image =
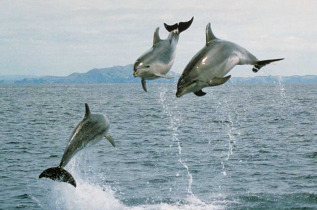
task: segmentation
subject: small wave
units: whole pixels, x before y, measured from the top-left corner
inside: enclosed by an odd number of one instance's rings
[[[151,205],[147,205],[135,207],[134,207],[130,209],[137,210],[205,210],[220,209],[224,209],[223,207],[214,205],[206,205],[188,204],[183,205],[175,204],[173,205],[169,204],[161,203],[163,204]]]
[[[163,179],[153,179],[148,181],[150,182],[148,183],[165,183],[169,180]]]
[[[15,208],[20,209],[20,208],[23,209],[27,208],[27,206],[22,204],[17,205]]]
[[[5,144],[15,144],[13,145],[17,144],[20,144],[20,142],[18,141],[10,141]]]
[[[51,158],[59,157],[60,156],[56,154],[52,154],[48,157]]]
[[[317,156],[317,152],[312,152],[307,154],[306,153],[306,157],[311,158],[316,158]]]
[[[155,163],[154,163],[150,161],[147,161],[140,164],[143,166],[148,166],[152,167],[156,166]]]
[[[305,175],[299,176],[299,178],[304,179],[309,179],[316,180],[317,176],[315,175],[307,174],[309,175]]]
[[[29,195],[25,193],[26,194],[23,194],[15,196],[15,198],[21,199],[30,198],[30,196]]]
[[[290,208],[294,208],[298,207],[303,208],[316,209],[316,206],[317,194],[313,193],[298,193],[276,194],[270,194],[259,193],[255,194],[252,194],[239,196],[240,203],[246,204],[249,208],[251,206],[256,209],[259,208],[270,209],[280,207],[286,208],[286,209]]]
[[[222,124],[228,124],[233,123],[227,120],[214,120],[211,122]]]

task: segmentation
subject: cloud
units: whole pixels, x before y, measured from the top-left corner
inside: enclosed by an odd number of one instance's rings
[[[316,58],[317,52],[315,38],[317,27],[314,22],[317,18],[314,8],[317,6],[317,2],[312,0],[302,1],[293,0],[276,2],[272,0],[262,1],[245,0],[241,1],[215,0],[195,1],[191,0],[177,1],[147,1],[143,0],[121,1],[98,0],[86,1],[81,0],[61,1],[36,1],[32,0],[18,1],[6,0],[1,3],[0,11],[1,15],[0,26],[0,74],[12,74],[65,75],[75,72],[84,72],[92,68],[126,64],[133,63],[138,56],[151,47],[153,34],[155,27],[161,27],[160,34],[162,38],[166,38],[168,34],[163,27],[164,22],[171,24],[180,21],[185,21],[195,16],[194,22],[190,29],[183,33],[180,39],[173,71],[181,72],[191,58],[205,43],[205,26],[210,21],[214,32],[220,38],[235,42],[249,50],[257,56],[262,58],[272,58],[286,55],[292,58],[301,58],[306,54]],[[291,72],[306,74],[313,74],[315,70],[312,64],[306,67],[307,59],[292,59],[289,66],[304,66],[305,71],[291,70]]]

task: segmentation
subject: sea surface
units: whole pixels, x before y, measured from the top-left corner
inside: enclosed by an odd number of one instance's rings
[[[148,93],[144,92],[140,84],[68,85],[0,85],[0,209],[112,209],[152,210],[161,209],[282,209],[296,208],[317,209],[317,84],[295,85],[288,85],[278,82],[274,84],[261,84],[247,85],[229,84],[205,89],[207,95],[201,98],[189,93],[180,98],[175,98],[176,84],[148,84]],[[44,169],[58,165],[73,129],[84,116],[85,108],[83,103],[88,103],[92,113],[102,113],[107,116],[111,124],[109,133],[117,144],[115,148],[105,139],[77,154],[65,168],[76,178],[77,188],[68,184],[37,177]]]

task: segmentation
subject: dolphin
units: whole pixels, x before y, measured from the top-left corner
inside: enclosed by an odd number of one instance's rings
[[[108,135],[109,125],[110,125],[108,119],[104,115],[100,114],[91,114],[88,104],[86,102],[85,106],[85,110],[86,110],[84,118],[77,126],[72,133],[67,145],[60,163],[58,167],[54,167],[44,170],[39,176],[39,178],[50,178],[50,179],[68,183],[76,187],[76,182],[72,175],[67,171],[64,168],[69,162],[74,155],[85,147],[90,146],[100,141],[105,136],[109,142],[114,146],[116,146],[111,136]]]
[[[138,58],[134,64],[134,69],[133,77],[140,77],[141,79],[142,86],[145,92],[147,92],[146,84],[146,80],[151,80],[156,79],[161,77],[164,78],[169,79],[173,78],[166,75],[172,67],[174,60],[176,52],[176,48],[179,38],[179,34],[189,28],[193,21],[194,17],[193,17],[187,22],[180,22],[173,25],[169,25],[164,23],[166,30],[170,32],[168,38],[164,40],[161,39],[159,35],[159,27],[154,31],[153,45],[151,48]]]
[[[190,61],[187,65],[178,81],[176,97],[180,97],[185,94],[192,92],[197,96],[203,96],[207,94],[201,90],[206,87],[221,85],[228,81],[232,75],[225,76],[235,65],[254,65],[253,72],[259,72],[260,68],[272,62],[283,60],[284,58],[265,60],[259,60],[246,49],[234,43],[219,39],[213,34],[209,22],[206,27],[206,44]]]

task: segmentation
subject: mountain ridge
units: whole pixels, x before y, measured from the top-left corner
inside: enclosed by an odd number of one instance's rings
[[[136,78],[132,76],[133,68],[133,64],[124,66],[116,66],[104,68],[96,68],[92,69],[85,73],[79,73],[75,72],[67,76],[32,76],[28,75],[23,78],[23,75],[9,76],[0,76],[0,84],[93,84],[116,83],[139,83],[141,78]],[[294,75],[296,76],[267,76],[245,77],[233,77],[227,82],[232,83],[244,84],[267,83],[273,83],[277,82],[290,83],[317,83],[317,75],[310,75],[300,76]],[[161,79],[149,81],[155,83],[176,83],[181,75],[171,71],[167,74],[175,78],[171,79]]]

